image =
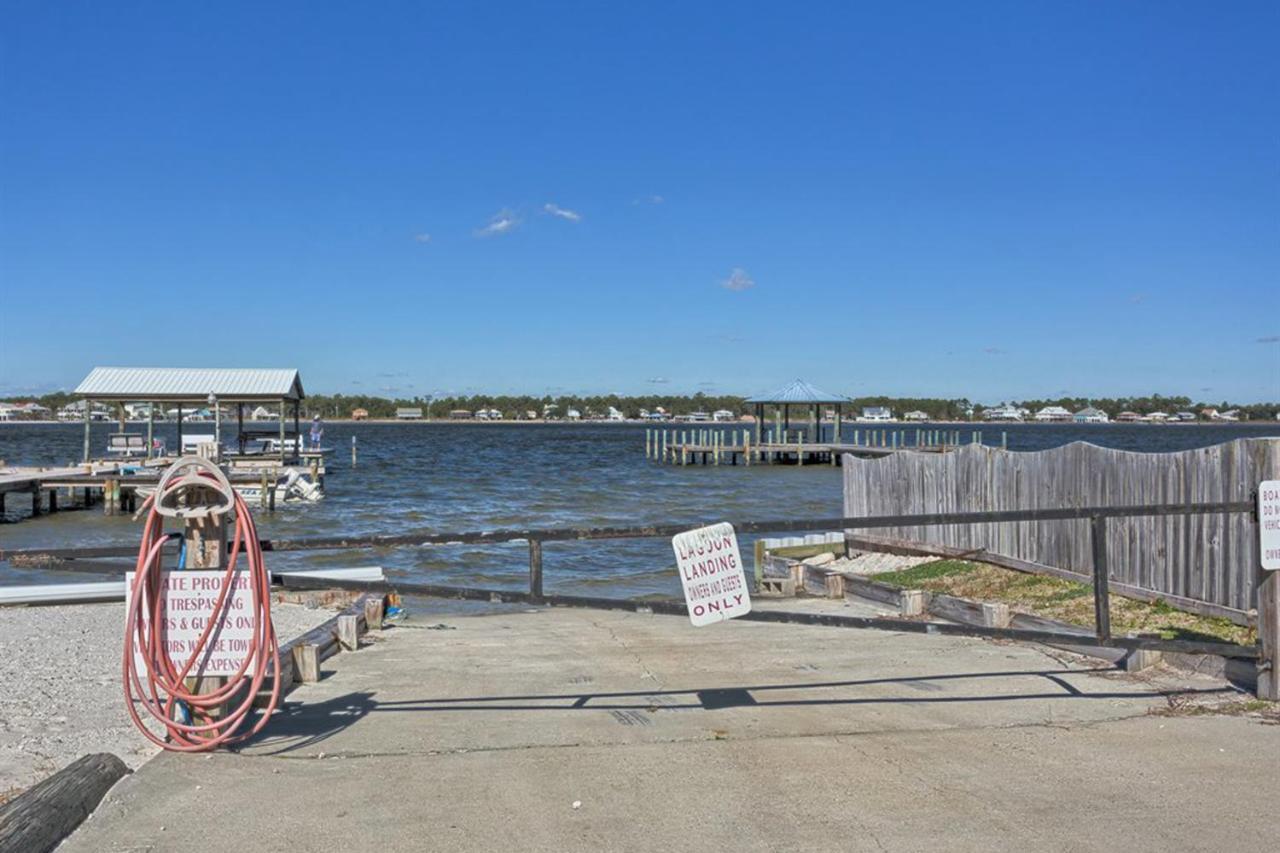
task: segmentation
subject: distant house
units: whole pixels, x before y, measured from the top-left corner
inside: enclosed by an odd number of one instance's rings
[[[1144,421],[1158,423],[1163,423],[1169,420],[1169,414],[1162,412],[1154,412],[1147,415],[1143,418]]]
[[[640,414],[641,420],[652,421],[663,421],[667,419],[665,413],[660,410],[650,412],[646,410],[641,410]]]
[[[903,414],[903,420],[911,422],[921,422],[929,420],[928,414],[919,410],[913,410]]]
[[[1205,408],[1200,413],[1201,417],[1207,420],[1218,420],[1220,416],[1216,408]]]
[[[350,419],[358,421],[367,420],[369,416],[369,414],[367,410],[363,408],[357,408],[352,410]]]
[[[475,416],[478,419],[490,421],[503,420],[503,412],[493,408],[484,408],[476,411]]]
[[[471,419],[473,415],[471,411],[463,409],[450,410],[449,415],[450,419],[459,420]]]
[[[24,402],[19,404],[0,403],[0,420],[32,419],[37,420],[44,420],[52,413],[50,409],[34,402]],[[80,409],[82,418],[84,409]]]
[[[1124,411],[1115,416],[1115,421],[1119,423],[1135,423],[1141,421],[1141,415],[1135,412],[1129,411]]]
[[[397,420],[420,420],[423,416],[423,411],[421,407],[398,407],[395,412],[395,416]]]
[[[576,421],[582,418],[581,412],[578,410],[573,408],[569,408],[566,412],[566,417],[570,420]]]
[[[732,411],[725,409],[720,409],[712,413],[712,419],[716,422],[726,422],[735,420],[735,416]]]
[[[1240,413],[1238,409],[1232,409],[1218,414],[1217,419],[1221,421],[1235,422],[1240,420]]]
[[[537,420],[539,417],[537,412],[532,410],[526,410],[524,414],[525,420]]]
[[[864,407],[858,420],[868,422],[878,422],[891,421],[893,418],[891,410],[887,407],[879,406]]]
[[[1024,410],[1018,407],[1004,404],[983,410],[983,418],[988,421],[1019,421],[1023,420],[1024,414]]]
[[[1196,419],[1196,415],[1192,412],[1186,411],[1182,411],[1174,414],[1171,418],[1171,420],[1179,422],[1194,422]]]
[[[1034,419],[1038,422],[1070,422],[1073,418],[1072,413],[1065,408],[1060,406],[1048,406],[1043,408],[1034,415]]]
[[[696,411],[688,414],[684,419],[690,422],[706,422],[711,420],[710,415],[704,411]]]
[[[258,421],[275,420],[279,420],[279,413],[271,410],[263,406],[258,406],[251,412],[250,416],[251,420]]]
[[[1109,418],[1106,412],[1094,407],[1087,407],[1075,413],[1072,419],[1075,423],[1086,424],[1100,424],[1109,422]]]
[[[622,421],[626,419],[624,415],[619,409],[609,405],[607,419],[611,421]]]

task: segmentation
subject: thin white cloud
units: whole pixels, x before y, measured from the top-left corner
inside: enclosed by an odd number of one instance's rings
[[[670,380],[664,377],[656,377],[645,380],[651,384],[668,384]]]
[[[543,208],[544,212],[550,215],[565,219],[571,222],[580,222],[582,218],[581,214],[573,210],[563,208],[553,203],[546,203]]]
[[[633,205],[647,204],[658,205],[662,204],[665,200],[663,196],[655,194],[643,196],[637,198],[632,201]]]
[[[492,217],[487,225],[477,229],[473,232],[476,237],[485,237],[496,236],[508,233],[520,225],[521,219],[511,210],[503,209]]]
[[[413,239],[416,242],[422,244],[426,244],[431,242],[432,238],[431,234],[424,232],[414,234]]]
[[[1280,343],[1280,335],[1275,335],[1271,336],[1267,336],[1258,338],[1256,343],[1265,344],[1271,344]]]
[[[742,268],[734,268],[728,277],[720,282],[721,286],[725,289],[734,292],[741,292],[755,287],[756,283],[754,279]]]

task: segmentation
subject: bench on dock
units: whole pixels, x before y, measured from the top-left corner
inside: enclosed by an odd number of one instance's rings
[[[111,455],[131,457],[136,455],[145,457],[147,450],[147,446],[145,436],[139,433],[113,433],[108,436],[107,454]]]

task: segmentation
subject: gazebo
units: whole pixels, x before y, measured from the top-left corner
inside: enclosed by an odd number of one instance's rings
[[[832,442],[839,443],[843,406],[851,402],[848,397],[832,394],[817,388],[802,379],[798,379],[772,394],[751,397],[746,402],[754,406],[756,418],[756,444],[762,443],[765,406],[774,406],[778,430],[785,436],[785,431],[790,430],[790,410],[792,406],[806,407],[810,410],[809,441],[822,442],[821,413],[820,406],[835,405],[835,418]]]
[[[282,463],[286,456],[286,408],[292,405],[294,440],[292,456],[297,457],[301,449],[299,426],[300,401],[305,397],[298,370],[294,369],[130,368],[96,366],[72,393],[86,401],[84,428],[84,461],[90,461],[90,413],[94,402],[116,403],[123,433],[125,403],[142,403],[148,406],[146,457],[151,458],[156,404],[177,404],[178,453],[182,451],[184,405],[190,405],[192,411],[203,406],[211,406],[220,430],[220,412],[223,405],[236,405],[239,429],[238,441],[243,454],[246,438],[257,436],[244,431],[244,408],[246,404],[259,405],[275,404],[279,406],[279,453]]]

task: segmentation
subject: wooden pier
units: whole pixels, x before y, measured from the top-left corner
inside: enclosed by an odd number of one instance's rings
[[[881,457],[903,452],[920,453],[945,453],[963,444],[982,444],[982,433],[978,431],[927,429],[892,430],[887,428],[855,429],[849,442],[843,434],[838,441],[808,441],[804,430],[769,430],[753,441],[752,430],[707,426],[681,429],[647,429],[645,445],[647,459],[678,465],[794,464],[799,466],[821,464],[838,466],[842,455],[847,454],[863,457]],[[1007,446],[1007,436],[1001,433],[1001,447]]]
[[[30,518],[67,509],[86,509],[101,503],[105,515],[135,512],[142,503],[138,495],[155,487],[167,465],[175,458],[154,458],[150,460],[110,461],[93,461],[79,466],[0,468],[0,520],[15,499],[30,499]],[[269,510],[275,510],[277,489],[288,482],[294,471],[311,476],[311,481],[323,485],[325,470],[322,460],[314,454],[305,466],[284,466],[269,457],[231,457],[224,460],[228,478],[233,485],[258,490],[257,505]]]

